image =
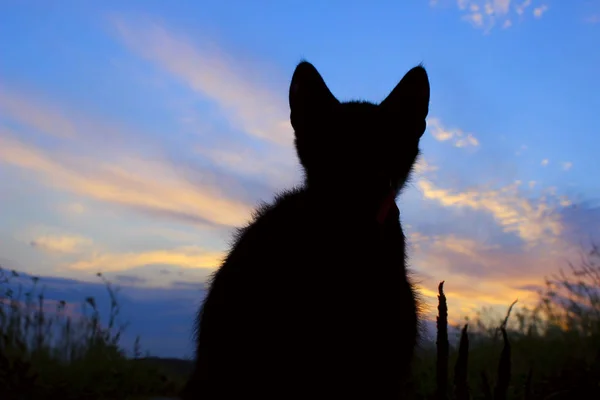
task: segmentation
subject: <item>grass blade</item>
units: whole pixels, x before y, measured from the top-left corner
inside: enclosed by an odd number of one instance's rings
[[[469,324],[465,324],[462,330],[459,348],[459,352],[454,371],[455,400],[470,400],[467,378],[468,362],[469,342],[467,330]]]
[[[447,400],[448,374],[448,359],[449,347],[447,321],[447,305],[445,296],[443,290],[444,281],[441,281],[438,287],[438,315],[436,319],[437,329],[437,338],[436,343],[437,349],[436,372],[436,382],[437,380],[436,397],[439,400]]]

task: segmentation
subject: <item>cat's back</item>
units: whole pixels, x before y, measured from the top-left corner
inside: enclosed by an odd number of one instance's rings
[[[388,367],[399,360],[408,360],[416,333],[409,329],[416,317],[412,290],[406,279],[404,269],[403,237],[398,220],[384,239],[375,219],[356,218],[347,210],[336,209],[337,198],[326,201],[301,188],[280,194],[272,204],[260,206],[251,223],[239,232],[228,256],[214,278],[201,315],[199,353],[203,355],[197,362],[198,377],[198,382],[211,387],[211,374],[226,370],[228,378],[263,385],[262,378],[267,375],[285,387],[308,392],[324,385],[349,395],[362,390],[372,390],[372,384],[381,380],[396,381],[390,374],[402,375],[403,363]],[[253,369],[248,362],[260,359],[265,368]],[[310,376],[298,376],[305,373],[301,365],[312,364]],[[359,340],[369,345],[360,347],[354,346]],[[392,390],[379,383],[382,390]],[[300,382],[308,386],[298,388]],[[222,394],[225,388],[218,385]],[[360,378],[365,384],[358,385]]]
[[[228,260],[237,260],[238,254],[248,257],[256,257],[262,260],[262,264],[247,266],[255,273],[260,269],[269,269],[268,274],[272,273],[274,268],[282,273],[289,272],[294,273],[292,267],[297,263],[310,261],[310,265],[304,267],[318,266],[327,263],[327,269],[316,271],[320,276],[329,272],[337,272],[337,266],[328,264],[345,261],[344,268],[348,271],[352,264],[361,262],[362,254],[372,258],[377,248],[390,243],[398,250],[404,251],[404,238],[398,221],[394,221],[391,229],[387,228],[385,244],[382,240],[384,227],[377,225],[375,213],[371,218],[353,214],[353,210],[345,206],[343,198],[334,198],[313,193],[302,186],[277,195],[273,202],[258,207],[251,223],[237,232]]]
[[[258,208],[251,223],[238,232],[230,252],[213,280],[213,290],[220,290],[221,284],[227,285],[229,292],[247,293],[247,298],[252,298],[257,309],[252,312],[256,318],[259,313],[269,316],[279,310],[297,321],[304,317],[314,319],[325,309],[335,310],[340,317],[360,318],[360,309],[369,305],[387,301],[381,295],[395,295],[398,291],[398,286],[406,284],[405,269],[405,243],[399,220],[392,221],[385,227],[378,224],[374,214],[371,218],[352,213],[352,209],[344,208],[344,200],[312,193],[303,187],[280,193],[271,204],[265,204]],[[332,326],[337,332],[345,323],[338,327]],[[377,308],[385,309],[381,304]]]

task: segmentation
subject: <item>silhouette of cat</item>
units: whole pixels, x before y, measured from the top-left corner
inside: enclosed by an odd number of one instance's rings
[[[407,272],[404,236],[395,199],[406,182],[419,153],[418,142],[425,130],[430,91],[427,73],[421,65],[411,69],[380,105],[359,101],[339,102],[329,90],[320,74],[310,63],[303,61],[296,68],[290,85],[289,100],[297,153],[305,173],[305,184],[277,195],[273,204],[261,206],[248,226],[238,231],[232,249],[213,277],[210,289],[196,320],[197,343],[195,368],[182,395],[184,399],[293,398],[401,398],[419,335],[418,302]]]

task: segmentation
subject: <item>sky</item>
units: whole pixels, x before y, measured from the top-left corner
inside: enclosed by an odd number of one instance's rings
[[[596,112],[600,107],[600,45],[600,1],[518,0],[290,1],[19,1],[0,1],[0,266],[43,277],[47,297],[78,304],[88,295],[105,296],[97,271],[119,286],[124,316],[130,321],[128,340],[140,333],[143,348],[160,356],[184,356],[190,353],[192,320],[206,290],[204,283],[228,250],[234,229],[248,223],[253,207],[302,180],[294,149],[287,97],[292,71],[302,58],[314,64],[338,99],[381,102],[410,68],[423,62],[430,77],[431,99],[427,130],[421,141],[422,155],[413,178],[397,202],[409,244],[410,264],[431,317],[435,312],[437,284],[444,279],[451,321],[458,321],[485,306],[503,311],[518,297],[520,305],[534,304],[545,277],[557,272],[600,235],[600,184],[596,176],[600,131]]]

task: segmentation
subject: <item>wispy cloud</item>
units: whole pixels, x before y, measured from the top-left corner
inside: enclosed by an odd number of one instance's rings
[[[429,118],[427,122],[428,128],[429,131],[436,140],[441,141],[449,141],[456,147],[478,147],[479,143],[478,139],[473,134],[464,132],[460,129],[456,128],[449,129],[443,126],[439,119],[435,118]]]
[[[478,253],[482,251],[482,250],[495,249],[499,248],[499,245],[488,245],[480,243],[475,240],[470,238],[460,237],[453,235],[442,236],[438,235],[431,238],[430,246],[439,250],[445,251],[449,251],[467,256],[473,258],[478,258]]]
[[[67,204],[64,207],[65,211],[66,211],[71,214],[75,214],[78,215],[83,214],[86,210],[85,206],[80,203],[74,202]]]
[[[6,129],[0,129],[0,162],[7,163],[36,173],[42,182],[52,187],[68,191],[106,202],[131,207],[157,215],[167,216],[192,223],[208,222],[228,226],[238,226],[248,220],[251,209],[249,205],[223,195],[217,187],[190,182],[182,179],[175,169],[164,163],[136,158],[133,156],[122,158],[119,163],[102,161],[102,154],[97,154],[96,159],[83,159],[67,154],[51,153],[18,140],[15,134]]]
[[[564,234],[555,241],[543,243],[539,246],[522,248],[514,242],[502,244],[496,241],[487,241],[484,234],[474,237],[451,234],[435,234],[428,235],[418,232],[411,232],[408,236],[411,252],[411,265],[416,268],[419,279],[424,288],[422,292],[430,305],[435,305],[436,293],[432,290],[439,281],[448,280],[448,291],[451,295],[455,310],[459,310],[467,315],[479,309],[482,301],[489,305],[507,305],[516,298],[520,299],[522,304],[532,305],[539,299],[535,290],[542,283],[541,278],[553,273],[566,266],[569,259],[578,259],[579,243],[570,233]],[[579,217],[580,221],[570,228],[579,233],[584,225],[589,227],[590,217],[592,221],[599,219],[597,209],[587,209]],[[557,210],[562,216],[567,230],[573,221],[573,214],[569,218],[563,213],[578,210],[573,208]],[[469,216],[462,214],[460,218],[464,221]],[[472,284],[475,279],[478,285]]]
[[[547,5],[543,5],[539,7],[536,7],[533,12],[533,13],[536,18],[541,18],[544,13],[548,10],[548,6]]]
[[[544,159],[541,161],[541,165],[543,166],[547,166],[549,164],[549,160],[548,159]]]
[[[71,138],[76,136],[76,129],[71,120],[64,115],[63,111],[54,106],[50,106],[47,104],[41,104],[37,101],[33,100],[31,96],[23,96],[22,94],[9,92],[5,87],[0,92],[0,119],[10,119],[25,124],[41,133],[52,135],[61,138]]]
[[[519,149],[515,152],[515,155],[519,156],[523,154],[528,148],[529,147],[525,145],[521,145]]]
[[[83,251],[87,247],[93,243],[90,239],[80,236],[41,236],[34,239],[30,242],[31,246],[50,252],[65,253],[75,253]]]
[[[250,75],[243,76],[240,68],[235,68],[236,63],[216,47],[207,42],[195,43],[185,36],[171,32],[157,23],[143,22],[134,23],[115,16],[112,21],[123,43],[135,53],[155,63],[161,68],[171,73],[194,90],[216,102],[227,114],[229,121],[246,133],[278,144],[289,145],[292,141],[291,127],[286,103],[282,103],[281,99],[263,86],[251,83]]]
[[[118,271],[123,271],[142,266],[151,265],[174,265],[183,268],[214,268],[218,266],[222,260],[224,255],[222,252],[209,251],[199,247],[182,247],[170,250],[157,250],[142,252],[116,253],[98,253],[86,259],[80,260],[70,264],[68,268],[76,270],[85,270],[94,272],[99,271],[105,272]]]
[[[122,145],[139,145],[140,138],[149,141],[148,135],[124,125],[109,120],[105,117],[87,115],[78,111],[76,107],[69,107],[46,94],[22,88],[17,88],[7,85],[0,92],[0,127],[5,126],[9,123],[21,132],[47,135],[52,139],[66,147],[77,147],[80,152],[85,144],[97,151],[114,149]]]
[[[530,244],[536,244],[543,241],[551,240],[561,233],[562,226],[559,218],[554,212],[547,198],[541,198],[535,201],[522,197],[519,192],[519,185],[515,183],[498,189],[475,187],[462,191],[440,188],[427,179],[421,179],[417,184],[426,199],[434,200],[445,207],[465,207],[470,209],[489,213],[505,232],[514,232],[524,241]]]
[[[522,15],[524,14],[526,9],[532,4],[532,0],[524,0],[524,1],[520,3],[515,6],[515,10],[518,15]]]
[[[415,172],[418,174],[427,174],[431,172],[436,171],[438,170],[438,166],[429,163],[423,156],[418,159],[416,164],[415,165]]]
[[[600,14],[593,14],[584,18],[584,20],[586,23],[595,24],[600,23]]]
[[[563,162],[562,165],[563,170],[567,171],[571,169],[573,165],[573,163],[571,162]]]
[[[147,279],[134,275],[115,275],[113,279],[118,283],[122,283],[128,285],[133,285],[146,283]]]
[[[518,1],[510,0],[457,0],[455,4],[463,15],[462,19],[470,23],[474,28],[482,30],[488,34],[494,27],[499,26],[505,29],[510,28],[513,24],[513,19],[522,18],[526,11],[532,4],[531,0]],[[532,12],[537,19],[549,8],[544,3],[539,6]],[[439,3],[438,2],[430,2],[430,6],[435,6]]]
[[[3,119],[19,124],[14,130],[0,127],[0,161],[36,173],[41,182],[49,186],[106,202],[131,207],[144,212],[192,223],[210,223],[228,226],[239,226],[248,219],[256,196],[246,196],[247,186],[253,181],[243,181],[237,178],[250,177],[274,188],[288,186],[301,176],[293,149],[287,104],[262,85],[254,84],[251,78],[241,73],[239,65],[212,45],[195,45],[155,24],[125,24],[121,19],[113,19],[120,37],[136,53],[155,63],[201,96],[207,96],[220,105],[228,120],[244,133],[249,133],[258,145],[233,144],[216,134],[200,146],[191,144],[188,150],[202,159],[200,163],[165,158],[160,143],[149,143],[148,135],[100,119],[74,113],[52,101],[36,93],[24,94],[17,90],[3,91],[0,100]],[[68,139],[51,148],[41,147],[38,141],[26,141],[21,133],[33,131],[51,135],[58,140]],[[152,145],[160,155],[142,155],[139,144],[143,139],[145,149]],[[74,214],[83,211],[80,206],[68,210]]]
[[[227,171],[239,176],[244,176],[253,177],[258,179],[274,188],[280,188],[289,186],[300,179],[300,169],[296,155],[292,147],[272,151],[258,152],[252,148],[240,146],[234,143],[230,143],[227,145],[210,147],[204,146],[200,146],[195,149],[196,153],[211,161],[215,165],[223,168]]]
[[[535,291],[522,288],[526,285],[539,284],[543,275],[564,266],[564,260],[543,248],[526,251],[521,251],[493,244],[482,242],[475,239],[453,235],[436,235],[422,238],[420,244],[411,257],[412,263],[420,271],[426,271],[426,276],[419,280],[429,288],[435,287],[435,283],[445,279],[449,282],[448,291],[452,293],[452,300],[466,315],[479,309],[482,301],[490,305],[507,305],[516,297],[525,301],[535,301],[537,297]],[[435,302],[435,292],[426,290],[424,292],[430,303]],[[473,285],[473,280],[477,280],[477,285]]]

